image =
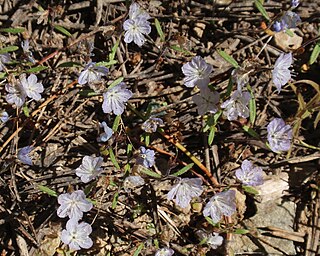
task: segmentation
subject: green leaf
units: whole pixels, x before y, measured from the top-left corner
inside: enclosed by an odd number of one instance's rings
[[[174,45],[170,46],[170,48],[178,52],[181,52],[187,55],[193,55],[193,53],[191,53],[191,52],[184,49],[177,45]]]
[[[210,147],[213,142],[215,136],[216,128],[217,127],[213,126],[210,128],[209,136],[208,137],[208,144]]]
[[[150,134],[149,133],[145,133],[145,138],[144,139],[146,147],[147,146],[151,145],[150,144]]]
[[[157,179],[161,178],[161,175],[142,166],[141,167],[140,172],[141,172],[149,176],[155,178],[159,178]]]
[[[250,118],[251,125],[252,124],[254,124],[256,117],[256,103],[253,92],[252,93],[252,89],[250,92],[251,96],[251,98],[249,102]]]
[[[242,127],[244,131],[245,131],[250,135],[255,138],[259,139],[260,138],[259,134],[254,131],[253,129],[248,126],[245,125]]]
[[[51,196],[57,197],[58,196],[56,192],[53,190],[45,186],[41,185],[37,185],[39,190]]]
[[[219,223],[215,223],[210,217],[205,217],[205,218],[209,224],[211,224],[213,226],[217,226],[218,224]]]
[[[130,156],[131,155],[133,150],[132,151],[133,147],[133,146],[130,142],[127,146],[127,152],[126,150],[127,156]]]
[[[230,55],[224,51],[222,50],[217,50],[218,54],[225,60],[229,63],[236,68],[240,67],[239,66],[236,60]]]
[[[112,148],[110,146],[109,151],[110,159],[114,166],[119,170],[121,169],[117,161]]]
[[[49,67],[43,66],[36,66],[38,67],[31,68],[25,71],[28,73],[35,73],[40,72],[47,69]]]
[[[144,244],[143,243],[139,245],[137,249],[134,253],[133,256],[138,256],[143,248],[144,248]]]
[[[54,30],[55,29],[65,35],[69,37],[71,37],[72,36],[70,32],[66,29],[63,27],[59,25],[55,25],[57,26],[54,26]]]
[[[7,46],[9,47],[5,47],[1,49],[0,50],[0,54],[11,52],[13,52],[19,49],[19,47],[17,46]]]
[[[23,28],[2,28],[1,30],[0,28],[0,32],[3,32],[15,34],[24,32],[26,30]]]
[[[0,72],[0,79],[4,78],[6,75],[6,73],[2,72]]]
[[[99,62],[95,65],[99,66],[102,66],[109,67],[113,65],[118,63],[118,61],[116,60],[110,60],[112,61],[104,62],[106,61]]]
[[[255,5],[261,14],[269,21],[270,21],[270,18],[267,12],[263,6],[261,0],[254,0]]]
[[[245,229],[236,229],[234,232],[234,234],[245,234],[250,233],[250,231]]]
[[[82,67],[82,65],[80,63],[71,61],[69,62],[64,62],[58,65],[57,68],[61,68],[74,67]]]
[[[23,111],[25,116],[28,117],[30,116],[30,112],[27,106],[25,106],[27,105],[23,106]]]
[[[309,60],[309,64],[311,65],[315,62],[318,57],[320,53],[320,42],[318,42],[315,46],[312,52]]]
[[[112,209],[115,209],[118,201],[119,194],[120,193],[116,192],[113,198],[112,205]]]
[[[245,192],[255,195],[258,195],[259,193],[257,190],[250,186],[247,186],[243,185],[242,187]]]
[[[155,19],[155,25],[157,32],[160,37],[161,41],[164,42],[165,40],[165,36],[161,27],[161,25],[158,19],[156,17]]]
[[[227,90],[225,94],[223,94],[223,98],[228,98],[231,94],[233,87],[233,80],[231,75],[228,82]]]
[[[119,36],[119,38],[115,44],[112,48],[111,52],[109,54],[109,62],[114,61],[115,56],[117,48],[119,47],[120,39],[121,39]]]
[[[192,164],[187,165],[178,171],[172,174],[174,176],[179,176],[185,173],[191,169],[193,167],[194,163],[190,163]]]
[[[108,89],[110,89],[119,84],[124,80],[124,77],[119,77],[119,78],[112,82],[108,87]]]
[[[290,29],[286,29],[285,33],[291,37],[295,36],[294,35],[294,34]]]
[[[113,124],[112,129],[114,132],[117,132],[121,119],[121,115],[117,115],[115,119]]]

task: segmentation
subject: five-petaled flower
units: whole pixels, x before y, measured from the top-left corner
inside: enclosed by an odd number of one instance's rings
[[[113,130],[109,127],[108,126],[106,123],[107,122],[102,121],[104,122],[100,123],[100,127],[103,128],[104,132],[100,134],[100,135],[97,139],[98,142],[105,142],[109,140],[112,136],[113,134]]]
[[[145,132],[152,133],[156,132],[158,126],[163,126],[164,123],[162,119],[155,117],[151,116],[143,123],[141,127]]]
[[[80,250],[81,248],[88,249],[93,246],[93,242],[92,240],[89,236],[92,232],[92,226],[85,222],[78,223],[78,220],[74,219],[70,219],[67,223],[66,225],[66,229],[62,230],[61,236],[60,237],[62,242],[65,244],[69,245],[70,250]]]
[[[210,232],[209,234],[202,230],[198,230],[197,232],[196,230],[196,235],[198,236],[200,240],[204,240],[205,238],[205,243],[211,247],[212,249],[216,249],[220,246],[222,245],[223,241],[223,237],[219,235],[219,233],[214,232],[211,234]]]
[[[77,176],[80,177],[82,182],[87,183],[94,179],[99,175],[101,174],[102,170],[101,166],[103,162],[103,158],[102,157],[98,157],[84,156],[83,160],[82,158],[82,163],[75,171]]]
[[[221,108],[225,109],[223,113],[227,118],[230,121],[236,120],[239,116],[245,118],[249,117],[250,113],[249,111],[248,104],[251,98],[251,96],[249,92],[242,92],[238,90],[235,90],[232,95],[230,99],[226,101],[221,104]]]
[[[71,219],[80,220],[83,216],[83,212],[87,212],[91,210],[93,206],[92,203],[87,200],[85,195],[83,191],[82,190],[78,190],[71,193],[67,193],[59,195],[58,198],[58,202],[60,206],[57,210],[57,214],[60,218],[64,218],[68,216]]]
[[[78,84],[83,85],[88,83],[89,84],[100,81],[102,76],[106,76],[107,75],[109,71],[108,68],[107,68],[103,66],[97,66],[95,62],[89,62],[84,69],[80,74],[78,80]]]
[[[278,92],[279,93],[280,93],[282,86],[286,84],[291,78],[290,70],[289,69],[292,64],[292,56],[291,52],[287,54],[282,53],[278,58],[275,63],[274,68],[272,72],[272,78],[273,82],[277,88]]]
[[[140,153],[138,159],[137,157],[137,162],[138,164],[142,164],[144,167],[149,168],[153,166],[155,162],[155,152],[152,150],[144,148],[146,147],[141,146],[140,149]]]
[[[8,93],[6,96],[6,100],[8,103],[13,105],[14,104],[17,106],[15,107],[20,107],[25,103],[26,97],[26,93],[24,89],[19,82],[14,85],[8,84],[5,85],[5,89]]]
[[[163,248],[162,248],[156,251],[156,252],[154,256],[170,256],[174,255],[174,250],[170,249],[172,248],[165,247]]]
[[[233,190],[229,190],[222,192],[218,193],[211,198],[204,208],[203,213],[204,217],[210,216],[214,223],[218,223],[221,219],[223,215],[227,216],[231,216],[236,210],[235,196],[236,192]]]
[[[168,200],[174,200],[176,204],[182,208],[187,208],[192,199],[201,195],[203,191],[202,184],[202,180],[199,178],[181,178],[176,185],[174,185],[167,195]]]
[[[279,118],[275,118],[268,124],[267,129],[268,134],[267,136],[268,142],[272,151],[277,152],[283,151],[287,151],[290,149],[292,137],[293,137],[291,125],[286,125],[283,119]]]
[[[19,148],[18,154],[17,156],[20,161],[25,164],[32,166],[33,164],[32,165],[32,160],[29,155],[30,153],[33,149],[33,147],[31,146],[27,146],[25,147],[24,147],[20,149]]]
[[[258,186],[263,184],[263,172],[261,167],[255,166],[253,165],[251,161],[247,160],[244,160],[242,163],[241,168],[237,169],[235,173],[236,177],[245,185],[252,186]]]
[[[213,91],[207,86],[200,88],[200,94],[196,95],[193,96],[192,99],[194,101],[198,108],[198,113],[199,115],[203,115],[208,112],[212,114],[216,113],[218,110],[217,103],[218,105],[219,99],[219,93],[215,91]]]
[[[21,84],[24,89],[25,92],[28,97],[37,101],[41,99],[41,94],[44,90],[42,83],[38,82],[37,81],[37,76],[33,74],[31,74],[27,79],[25,74],[22,74],[20,77]]]
[[[130,7],[129,12],[129,19],[128,19],[124,22],[123,27],[126,32],[125,33],[124,41],[127,43],[131,43],[132,41],[140,47],[145,43],[145,35],[147,35],[151,32],[151,28],[150,23],[148,20],[150,18],[149,14],[142,9],[140,7],[137,3],[133,3]]]
[[[213,68],[211,65],[207,64],[205,60],[200,56],[196,56],[191,60],[192,61],[187,63],[182,66],[182,71],[185,76],[184,81],[185,86],[190,87],[195,87],[196,85],[200,87],[207,87],[210,81],[210,76],[213,70]]]
[[[103,94],[104,100],[102,106],[103,112],[106,113],[113,113],[116,115],[121,115],[124,111],[125,107],[125,103],[132,97],[132,93],[130,90],[126,89],[126,87],[125,83],[121,82],[121,83],[109,89]]]

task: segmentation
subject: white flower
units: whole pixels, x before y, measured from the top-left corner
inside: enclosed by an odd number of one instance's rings
[[[125,103],[132,97],[132,93],[130,90],[126,89],[126,85],[123,82],[109,89],[103,94],[104,100],[102,106],[103,112],[106,113],[113,113],[116,115],[121,115],[124,111],[125,107]]]
[[[289,69],[292,64],[292,56],[291,52],[287,54],[282,53],[276,61],[274,68],[272,72],[272,78],[273,82],[277,88],[278,92],[279,93],[280,93],[282,86],[286,84],[291,78],[291,74]]]
[[[147,20],[151,18],[149,14],[138,5],[138,4],[134,2],[130,5],[129,10],[129,18],[131,19],[135,19],[139,18]]]
[[[57,210],[57,214],[60,218],[64,218],[68,216],[71,219],[80,220],[83,216],[83,212],[87,212],[91,210],[93,206],[92,203],[87,200],[85,195],[83,191],[82,190],[78,190],[71,193],[72,194],[67,193],[59,195],[58,198],[58,202],[60,206]]]
[[[253,165],[251,161],[247,160],[244,160],[242,163],[241,168],[237,169],[235,172],[236,177],[245,185],[252,186],[258,186],[263,184],[263,172],[261,167],[255,166]]]
[[[132,41],[140,47],[144,44],[146,39],[144,35],[148,35],[151,31],[151,29],[150,22],[145,19],[139,17],[135,19],[129,19],[124,22],[123,27],[126,32],[125,33],[124,41],[127,43],[131,43]]]
[[[93,242],[89,236],[92,232],[92,228],[89,224],[84,222],[78,223],[78,220],[72,219],[71,219],[67,222],[66,227],[66,229],[62,230],[61,237],[61,241],[65,244],[69,245],[70,250],[79,250],[82,248],[87,249],[93,246]]]
[[[196,234],[199,238],[201,240],[205,239],[205,243],[209,245],[212,249],[216,249],[220,246],[222,245],[223,241],[223,237],[219,235],[219,233],[212,232],[214,233],[210,234],[209,234],[203,231],[203,230],[200,230],[196,231]]]
[[[162,248],[158,250],[157,251],[154,256],[170,256],[174,255],[174,252],[171,248],[165,247],[163,248]]]
[[[77,176],[80,177],[82,182],[87,183],[89,182],[101,174],[102,170],[101,171],[101,166],[103,162],[103,158],[102,157],[98,157],[84,156],[83,160],[82,158],[82,163],[75,171]]]
[[[80,74],[78,80],[78,84],[83,85],[87,83],[89,84],[94,83],[100,81],[102,76],[106,76],[107,75],[109,71],[108,68],[101,66],[97,66],[95,62],[90,62],[92,63],[88,63],[85,68]]]
[[[286,125],[285,121],[283,119],[279,118],[275,118],[268,124],[267,129],[268,134],[267,137],[270,147],[273,152],[287,151],[290,149],[292,137],[293,137],[292,131],[292,127],[290,125]]]
[[[194,197],[198,197],[202,194],[203,190],[202,185],[202,180],[199,178],[183,178],[179,180],[179,181],[169,192],[167,195],[168,200],[174,200],[176,204],[182,208],[184,208],[188,207],[190,202]]]
[[[210,215],[214,223],[218,223],[221,219],[223,215],[230,216],[236,211],[235,194],[237,193],[233,190],[230,190],[218,193],[210,199],[210,200],[206,205],[203,211],[203,214],[205,217]]]
[[[41,99],[41,94],[44,90],[42,83],[39,83],[38,84],[36,75],[32,74],[26,79],[26,78],[25,74],[24,74],[20,76],[20,78],[21,84],[24,89],[25,92],[28,97],[37,101]]]
[[[19,83],[15,85],[6,84],[5,86],[5,90],[9,93],[6,96],[6,100],[8,103],[13,105],[14,103],[17,107],[21,107],[25,102],[26,98],[26,93],[23,87]]]
[[[192,98],[193,102],[194,101],[198,108],[198,113],[199,115],[203,115],[208,112],[212,114],[216,113],[218,109],[217,106],[217,105],[219,101],[219,93],[215,91],[209,90],[211,89],[207,86],[200,88],[200,94],[198,95],[194,95]]]
[[[182,71],[185,76],[184,81],[185,86],[190,87],[198,86],[201,87],[205,87],[209,84],[210,80],[210,75],[213,71],[213,67],[205,62],[205,61],[202,57],[198,56],[197,56],[190,60],[192,61],[187,63],[182,66]]]
[[[106,123],[107,122],[102,121],[104,122],[100,123],[100,127],[102,127],[104,131],[104,132],[100,134],[100,135],[97,139],[98,142],[105,142],[109,140],[112,136],[113,134],[113,130],[109,127],[108,126]]]
[[[231,98],[221,104],[221,108],[225,109],[223,112],[229,121],[237,120],[238,116],[245,118],[249,117],[250,114],[248,106],[251,96],[249,92],[242,92],[238,90],[236,90],[231,96]]]

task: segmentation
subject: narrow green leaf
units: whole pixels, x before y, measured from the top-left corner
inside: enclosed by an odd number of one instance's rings
[[[250,90],[251,98],[249,102],[250,117],[250,121],[252,125],[254,124],[256,117],[256,103],[253,92],[251,91]]]
[[[131,169],[131,167],[129,163],[127,163],[126,165],[125,163],[124,169],[125,173],[129,173]]]
[[[139,245],[137,249],[134,253],[133,256],[138,256],[143,248],[144,248],[144,244],[143,243]]]
[[[161,27],[161,25],[158,19],[156,17],[155,19],[155,25],[157,32],[160,37],[161,41],[164,42],[165,40],[165,36]]]
[[[25,116],[28,117],[30,116],[30,112],[27,106],[25,106],[27,105],[23,106],[23,111]]]
[[[122,82],[124,79],[124,77],[119,77],[119,78],[112,82],[108,87],[108,89],[110,89]]]
[[[234,232],[234,234],[245,234],[250,233],[250,231],[245,229],[236,229]]]
[[[141,166],[141,167],[140,171],[145,174],[151,177],[159,179],[161,178],[161,175],[153,171],[151,171],[151,170]]]
[[[178,171],[172,174],[174,176],[179,176],[185,173],[191,169],[193,167],[194,163],[190,163],[192,164],[189,164],[184,167]]]
[[[215,135],[216,127],[214,126],[213,125],[210,129],[209,135],[208,138],[208,144],[210,147],[213,142]]]
[[[217,226],[218,223],[216,223],[209,217],[205,217],[205,218],[209,224],[211,224],[213,226]]]
[[[53,190],[45,186],[41,185],[37,185],[39,190],[51,196],[57,197],[58,196],[56,192]]]
[[[318,42],[315,46],[312,52],[309,60],[309,64],[311,65],[315,62],[318,57],[320,53],[320,42]]]
[[[112,129],[114,132],[117,132],[121,119],[121,115],[117,115],[115,119],[113,124]]]
[[[180,52],[181,52],[187,55],[193,55],[193,53],[191,53],[191,52],[184,49],[177,45],[173,45],[169,47],[175,51]]]
[[[11,52],[13,52],[19,49],[19,47],[17,46],[7,46],[9,47],[5,47],[1,49],[0,50],[0,54]]]
[[[38,67],[31,68],[25,71],[28,73],[35,73],[40,72],[47,69],[49,67],[43,66],[36,66]]]
[[[145,133],[145,145],[148,146],[150,145],[150,134],[149,133]]]
[[[3,32],[15,34],[24,32],[26,30],[23,28],[2,28],[1,30],[0,28],[0,32]]]
[[[112,209],[115,209],[118,201],[119,194],[120,193],[116,192],[113,198],[112,205]]]
[[[244,131],[245,131],[250,135],[255,138],[259,139],[260,138],[258,133],[256,133],[253,129],[248,126],[244,125],[243,127]]]
[[[116,55],[116,51],[119,46],[120,40],[121,39],[119,36],[119,38],[115,44],[112,48],[110,53],[109,54],[109,62],[114,61],[115,55]]]
[[[293,31],[289,30],[291,29],[286,29],[285,33],[291,37],[295,36],[294,35]]]
[[[245,192],[255,195],[258,195],[259,193],[257,190],[250,186],[247,186],[243,185],[242,187]]]
[[[133,146],[130,142],[127,146],[127,156],[130,156],[132,153]]]
[[[254,0],[255,5],[261,14],[262,14],[269,22],[270,18],[267,12],[262,4],[261,0]]]
[[[229,63],[236,68],[240,67],[239,66],[236,60],[230,55],[224,51],[222,50],[217,50],[218,54],[225,60]]]
[[[66,29],[63,27],[59,25],[55,25],[57,26],[54,26],[54,30],[55,29],[65,35],[69,37],[71,37],[72,36],[70,32]]]
[[[61,68],[74,67],[81,67],[82,65],[80,63],[71,61],[69,62],[64,62],[58,65],[57,68]]]
[[[0,72],[0,79],[4,78],[6,75],[6,73],[2,72]]]
[[[119,170],[121,169],[117,161],[112,148],[110,146],[109,151],[109,153],[110,159],[114,166]]]
[[[97,66],[102,66],[109,67],[113,65],[118,63],[118,61],[116,60],[110,60],[112,61],[104,62],[106,61],[99,62],[98,61]]]

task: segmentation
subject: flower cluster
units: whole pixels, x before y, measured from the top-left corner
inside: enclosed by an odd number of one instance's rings
[[[141,8],[137,3],[132,3],[129,9],[129,19],[128,19],[124,22],[123,27],[126,32],[125,33],[124,41],[127,43],[131,43],[132,41],[140,47],[145,43],[145,35],[148,35],[151,31],[151,29],[150,22],[147,20],[151,18],[147,12],[142,9]]]
[[[26,97],[28,97],[37,101],[41,100],[41,94],[44,90],[42,83],[38,82],[37,83],[37,79],[36,75],[32,74],[31,74],[27,79],[25,74],[22,74],[16,84],[12,85],[8,84],[5,85],[5,88],[8,93],[6,96],[6,99],[9,104],[14,104],[18,107],[20,107],[25,103]]]

